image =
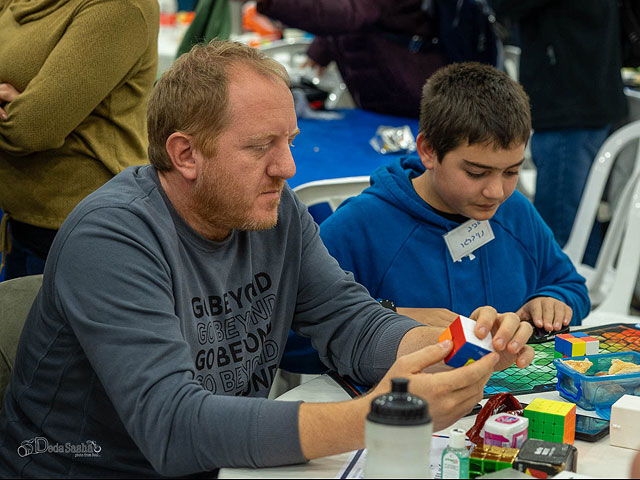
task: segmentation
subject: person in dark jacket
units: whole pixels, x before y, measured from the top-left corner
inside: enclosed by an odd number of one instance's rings
[[[569,236],[590,168],[597,152],[615,124],[625,117],[627,108],[620,73],[621,65],[620,22],[616,0],[490,0],[498,17],[505,17],[517,22],[520,36],[521,55],[519,79],[531,99],[533,135],[531,142],[532,157],[537,169],[536,193],[534,203],[543,218],[550,227],[560,245],[564,246]],[[594,230],[585,255],[585,262],[594,264],[600,244],[600,233]]]
[[[357,106],[364,109],[386,114],[418,117],[421,89],[426,79],[446,62],[445,56],[431,43],[436,34],[434,21],[422,6],[422,0],[377,0],[347,2],[339,0],[259,0],[257,4],[259,12],[293,27],[299,28],[317,35],[306,53],[311,60],[321,66],[325,66],[334,60]]]

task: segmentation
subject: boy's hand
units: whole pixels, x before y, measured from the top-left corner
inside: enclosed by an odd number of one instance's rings
[[[522,321],[530,322],[539,328],[543,328],[547,331],[560,330],[564,327],[569,325],[572,317],[572,309],[563,302],[551,297],[537,297],[532,299],[520,308],[517,313]]]
[[[499,353],[500,359],[496,365],[496,370],[501,370],[510,366],[515,362],[519,368],[526,368],[534,358],[534,349],[526,344],[533,332],[531,324],[521,321],[519,316],[514,313],[498,313],[493,307],[485,306],[477,309],[470,315],[471,319],[476,320],[475,335],[482,340],[490,331],[493,337],[492,342],[495,351]]]

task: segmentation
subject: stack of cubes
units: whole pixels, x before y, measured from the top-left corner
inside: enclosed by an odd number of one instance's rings
[[[537,398],[524,409],[523,415],[529,419],[529,426],[528,437],[545,441],[572,444],[574,443],[575,435],[576,411],[576,405],[572,403]]]
[[[599,340],[588,335],[582,332],[573,332],[575,333],[559,334],[555,336],[555,347],[554,358],[576,357],[590,355],[598,354],[599,350]]]
[[[469,475],[472,479],[478,476],[483,475],[505,469],[509,469],[513,467],[513,463],[517,455],[519,450],[514,448],[501,447],[490,445],[485,445],[480,442],[473,450],[470,456],[469,465]]]
[[[445,363],[449,366],[457,368],[468,364],[478,360],[485,355],[493,351],[492,340],[492,336],[490,333],[483,339],[479,339],[474,333],[476,322],[464,316],[458,316],[439,338],[440,342],[447,340],[451,340],[453,344],[452,350],[445,359]]]

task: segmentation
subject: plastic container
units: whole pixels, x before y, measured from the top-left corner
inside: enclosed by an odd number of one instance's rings
[[[491,416],[487,419],[483,428],[484,445],[494,445],[499,447],[516,448],[520,448],[528,436],[529,419],[522,416],[517,416],[505,413],[500,413]]]
[[[408,380],[403,378],[393,378],[391,392],[377,397],[371,402],[371,409],[365,421],[365,440],[367,451],[364,473],[364,478],[431,478],[430,461],[430,450],[433,425],[428,410],[428,405],[423,399],[408,392]]]
[[[586,410],[595,410],[601,417],[609,418],[611,406],[621,397],[626,394],[640,396],[640,372],[625,374],[594,376],[600,372],[608,372],[613,359],[618,359],[627,362],[635,363],[640,365],[640,353],[628,351],[623,352],[575,357],[559,359],[554,359],[553,363],[557,371],[557,390],[563,398],[575,403],[580,407]],[[594,364],[585,374],[580,373],[564,364],[562,360],[582,360],[587,358]]]

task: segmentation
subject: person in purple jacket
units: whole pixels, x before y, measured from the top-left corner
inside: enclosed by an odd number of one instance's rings
[[[434,20],[422,6],[422,0],[375,0],[346,2],[339,0],[258,0],[258,11],[268,16],[279,20],[288,25],[305,30],[316,35],[307,52],[308,57],[319,66],[325,66],[334,60],[356,104],[360,108],[385,114],[418,117],[421,91],[424,81],[447,62],[444,55],[432,42],[437,30]]]

